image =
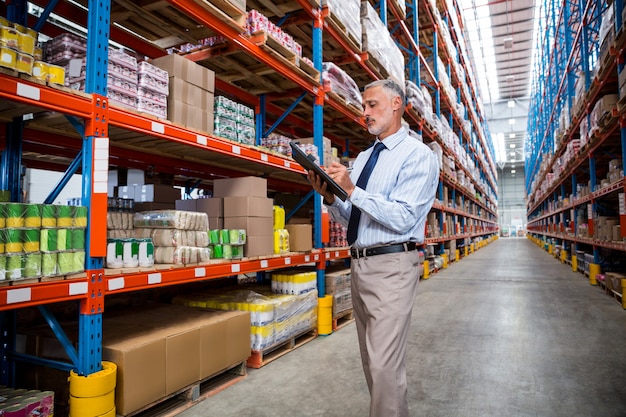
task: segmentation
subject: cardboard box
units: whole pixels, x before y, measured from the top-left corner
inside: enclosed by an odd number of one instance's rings
[[[215,92],[215,75],[213,71],[194,62],[182,56],[175,54],[171,54],[159,58],[153,59],[150,63],[168,72],[169,77],[175,77],[180,78],[186,81],[211,92]]]
[[[214,130],[214,117],[212,108],[206,110],[196,106],[187,104],[177,100],[168,99],[168,119],[173,123],[185,126],[185,127],[207,133],[212,134]]]
[[[273,200],[266,197],[259,197],[252,196],[248,197],[223,197],[224,205],[224,218],[233,217],[241,217],[245,216],[250,217],[273,217]]]
[[[247,236],[247,241],[244,248],[244,255],[247,257],[262,256],[273,255],[273,251],[274,241],[273,234],[269,236]]]
[[[132,186],[117,186],[115,190],[115,195],[119,198],[130,199],[134,199],[135,195],[134,186],[130,185]]]
[[[134,205],[135,212],[147,211],[158,210],[172,210],[176,209],[174,202],[168,203],[153,202],[139,203],[136,202]]]
[[[224,229],[224,218],[222,217],[209,217],[208,219],[209,225],[209,229],[213,230],[214,229]]]
[[[175,206],[175,201],[181,199],[181,189],[167,185],[157,184],[145,184],[143,185],[138,185],[134,186],[135,201],[140,203],[147,202],[170,203]]]
[[[248,238],[261,236],[264,237],[269,237],[273,236],[273,217],[225,217],[223,225],[225,229],[245,229]]]
[[[332,157],[332,144],[330,139],[326,137],[322,137],[322,160],[320,161],[321,165],[326,165],[330,164]],[[306,138],[301,138],[295,139],[293,140],[299,142],[302,144],[314,144],[314,137],[308,137]]]
[[[311,251],[313,247],[312,240],[312,224],[287,224],[286,228],[289,233],[289,245],[290,251],[298,252],[302,252]]]
[[[221,179],[214,180],[213,187],[213,197],[253,196],[267,197],[267,180],[263,178],[251,176],[245,177]]]
[[[187,199],[183,200],[176,200],[175,203],[175,209],[177,210],[190,211],[197,211],[196,208],[196,203],[197,199]]]
[[[137,410],[146,405],[165,396],[166,392],[166,339],[153,332],[142,332],[134,328],[131,332],[123,332],[116,334],[112,331],[104,332],[102,356],[104,360],[116,363],[117,367],[117,377],[115,398],[116,410],[118,414],[125,415]]]
[[[196,200],[196,211],[208,213],[209,218],[214,217],[224,217],[224,202],[223,198],[215,197],[210,198],[204,198]]]
[[[166,370],[166,396],[191,384],[200,380],[200,369],[201,365],[200,350],[200,328],[190,328],[186,325],[182,324],[180,330],[176,333],[172,334],[172,328],[168,328],[163,331],[167,332],[165,350],[166,360],[165,364]]]

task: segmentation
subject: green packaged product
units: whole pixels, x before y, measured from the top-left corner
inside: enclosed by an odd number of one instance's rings
[[[20,279],[24,277],[24,258],[22,254],[15,255],[8,255],[6,258],[6,278],[14,280],[15,279]]]
[[[57,207],[57,226],[62,227],[72,227],[74,222],[74,218],[75,206],[63,205]]]
[[[85,229],[81,228],[73,228],[75,229],[70,229],[71,235],[71,241],[72,249],[80,250],[84,250],[85,248]]]
[[[57,229],[57,238],[58,236],[57,245],[58,250],[63,251],[72,250],[72,234],[70,229]]]
[[[57,265],[57,252],[47,252],[42,254],[42,276],[53,276],[58,274]]]
[[[6,205],[2,203],[0,203],[0,228],[2,228],[6,227]]]
[[[23,229],[19,228],[5,228],[5,252],[10,254],[11,253],[21,253],[23,250]]]
[[[24,278],[37,278],[41,276],[42,272],[42,260],[41,253],[31,253],[24,255]]]
[[[83,250],[78,250],[74,252],[74,272],[79,272],[84,270],[85,268],[85,251]]]
[[[42,207],[42,227],[57,227],[57,205],[45,204]]]
[[[6,279],[7,278],[6,273],[6,256],[2,255],[0,255],[0,281],[2,281]]]
[[[222,244],[226,244],[230,243],[230,239],[229,232],[227,229],[221,229],[220,232],[220,243]]]
[[[58,267],[58,272],[61,274],[68,274],[74,272],[74,252],[65,251],[58,253],[57,263]]]
[[[2,228],[0,228],[0,254],[1,254],[5,253],[6,235],[6,229]]]
[[[41,227],[42,223],[42,204],[25,204],[24,225],[26,227]]]
[[[76,206],[75,209],[73,221],[73,226],[76,227],[85,228],[87,225],[87,211],[88,213],[87,207],[83,206]]]
[[[211,230],[208,232],[209,236],[209,240],[210,244],[214,245],[220,243],[219,230]]]
[[[226,259],[232,259],[233,253],[233,246],[229,244],[225,244],[224,246],[223,244],[223,258]]]
[[[215,244],[214,246],[213,244],[213,258],[216,259],[222,259],[223,257],[223,245],[219,244]]]
[[[38,252],[40,249],[40,229],[36,228],[32,228],[28,229],[23,229],[23,250],[28,253]]]
[[[24,215],[25,211],[25,205],[20,203],[6,203],[6,227],[24,227],[25,221]]]
[[[50,252],[58,250],[58,229],[41,229],[40,238],[40,250],[43,252]]]

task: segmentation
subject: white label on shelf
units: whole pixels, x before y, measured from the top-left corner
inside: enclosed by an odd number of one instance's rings
[[[335,252],[335,257],[338,258],[340,257],[340,252],[338,251]]]
[[[232,153],[237,154],[241,154],[241,147],[236,145],[233,145],[232,148]]]
[[[261,153],[261,160],[265,162],[269,161],[268,160],[268,155],[263,153]]]
[[[196,139],[198,144],[205,145],[207,145],[208,144],[208,140],[206,136],[201,135],[197,135]]]
[[[326,259],[330,259],[330,254],[331,253],[327,252],[326,251],[325,256]]]
[[[310,262],[310,255],[305,255],[305,262],[308,262],[306,263]]]
[[[39,88],[20,83],[18,83],[17,86],[17,90],[16,92],[18,96],[20,96],[39,101],[40,99],[40,95],[41,91]]]
[[[268,268],[269,264],[270,263],[266,260],[261,260],[260,264],[261,266],[261,268]]]
[[[284,257],[284,261],[285,265],[290,265],[291,263],[291,259],[290,257],[286,257],[285,259]]]
[[[200,267],[194,269],[194,273],[196,278],[202,277],[206,276],[206,268]]]
[[[7,291],[7,304],[9,304],[30,301],[31,299],[31,288],[29,287],[27,288],[23,288],[12,290]]]
[[[121,278],[114,278],[109,280],[108,283],[108,290],[111,291],[122,289],[125,287],[125,281],[124,277],[119,277]]]
[[[152,121],[151,130],[154,132],[163,134],[165,131],[165,125],[161,123],[153,122]]]
[[[108,168],[108,159],[103,160],[94,158],[93,165],[94,172],[100,171],[102,172],[106,172]]]
[[[236,263],[231,265],[231,272],[236,273],[240,272],[241,270],[241,265],[238,263]]]
[[[71,283],[69,286],[69,295],[73,295],[86,294],[88,293],[88,283],[86,282],[81,282],[79,283]]]
[[[157,284],[162,282],[162,274],[160,273],[150,273],[152,274],[148,274],[148,284]]]
[[[314,261],[319,261],[319,258],[320,260],[319,254],[315,254],[314,257]]]
[[[285,160],[284,162],[284,166],[288,168],[292,167],[291,166],[290,161]]]
[[[588,212],[588,220],[594,219],[593,218],[592,204],[588,204],[587,206]]]
[[[626,200],[625,198],[626,194],[624,193],[619,193],[618,196],[619,204],[619,214],[622,215],[626,214]]]

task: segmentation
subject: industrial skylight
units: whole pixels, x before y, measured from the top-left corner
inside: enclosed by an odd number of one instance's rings
[[[499,88],[497,78],[497,71],[494,44],[491,26],[491,21],[488,0],[471,0],[471,6],[464,9],[465,28],[469,39],[469,42],[473,57],[482,95],[483,102],[487,103],[495,101],[500,98]]]

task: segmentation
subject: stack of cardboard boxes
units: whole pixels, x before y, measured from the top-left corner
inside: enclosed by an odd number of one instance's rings
[[[194,129],[211,134],[213,133],[214,125],[213,119],[214,115],[214,107],[215,75],[213,71],[177,54],[171,54],[153,60],[152,64],[168,72],[169,76],[169,90],[167,116],[170,121]]]
[[[244,249],[244,257],[250,257],[268,255],[273,255],[273,200],[267,197],[267,180],[260,177],[244,177],[214,180],[213,196],[223,198],[224,229],[244,229],[247,233],[246,243]]]
[[[134,200],[134,211],[142,211],[168,209],[175,209],[175,201],[181,197],[181,190],[169,184],[146,184],[144,171],[130,168],[127,172],[125,184],[114,186],[113,190],[115,197]],[[108,179],[111,180],[111,174]]]
[[[177,200],[174,207],[178,210],[201,212],[207,213],[209,222],[209,230],[224,229],[224,203],[222,198],[216,197],[205,198],[181,200]]]

